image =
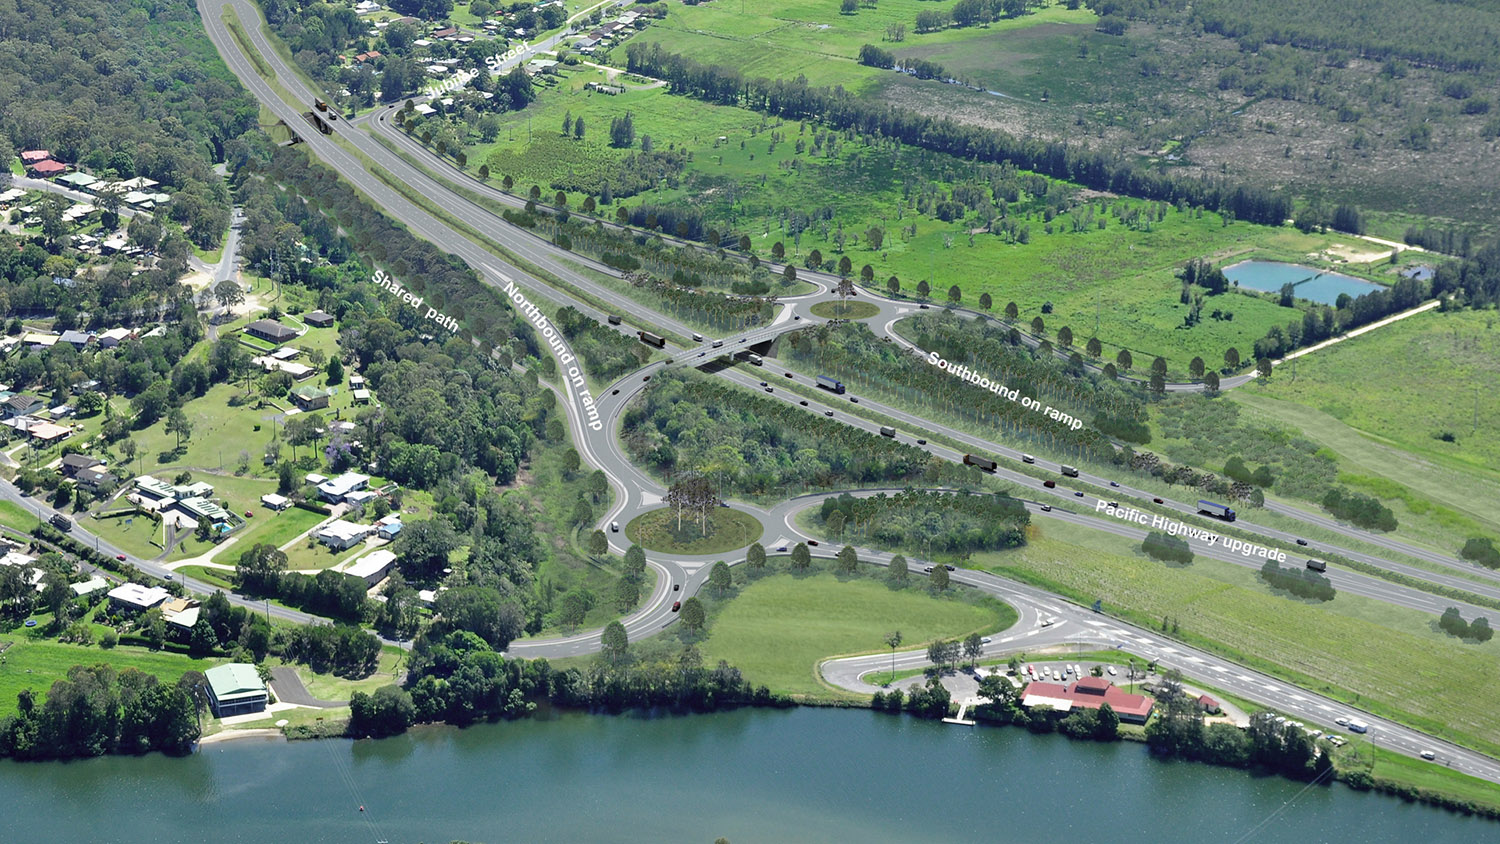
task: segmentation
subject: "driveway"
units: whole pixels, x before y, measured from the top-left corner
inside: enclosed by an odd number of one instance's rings
[[[347,706],[349,701],[328,701],[315,698],[310,694],[294,669],[284,666],[272,668],[271,686],[278,701],[303,706],[319,708],[334,708]]]

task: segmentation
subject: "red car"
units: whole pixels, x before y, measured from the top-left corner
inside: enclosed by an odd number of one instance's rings
[[[674,601],[672,608],[672,612],[679,612],[681,605],[681,601]]]
[[[117,554],[115,558],[119,561],[124,561],[128,558],[123,554]]]
[[[1162,498],[1156,497],[1158,498],[1153,498],[1153,502],[1157,504],[1163,504],[1164,500]]]

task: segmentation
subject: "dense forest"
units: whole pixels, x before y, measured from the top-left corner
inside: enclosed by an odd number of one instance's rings
[[[739,69],[703,64],[685,56],[668,52],[658,43],[631,42],[626,46],[628,70],[668,81],[671,92],[718,104],[739,105],[789,120],[817,120],[837,130],[853,130],[865,135],[890,138],[961,158],[993,163],[1011,162],[1018,167],[1099,190],[1175,203],[1183,202],[1266,225],[1281,226],[1292,213],[1291,200],[1285,195],[1261,188],[1209,178],[1191,178],[1139,167],[1126,157],[1059,142],[1018,138],[1001,131],[922,114],[864,100],[842,88],[814,88],[804,80],[748,79]]]
[[[590,376],[603,382],[639,368],[649,357],[649,348],[615,331],[609,329],[569,305],[557,310],[554,322],[568,339],[574,352],[582,358]]]
[[[188,0],[143,3],[126,0],[72,0],[65,4],[28,0],[0,4],[0,103],[6,104],[0,122],[0,160],[9,161],[17,150],[48,149],[56,159],[91,170],[96,176],[126,179],[141,176],[161,182],[173,196],[167,214],[186,228],[189,239],[202,248],[216,247],[229,223],[229,194],[211,169],[231,139],[254,127],[258,109],[220,60],[202,30],[194,4]]]
[[[956,554],[967,557],[972,552],[1016,547],[1025,543],[1025,528],[1031,522],[1023,503],[1007,495],[958,493],[908,489],[891,496],[883,492],[873,497],[857,497],[847,494],[824,500],[816,518],[832,539],[844,542],[870,543],[879,547]]]
[[[861,484],[924,482],[929,483],[973,481],[970,470],[932,458],[919,448],[895,442],[772,399],[766,399],[699,373],[672,372],[659,374],[627,410],[622,427],[626,446],[633,458],[668,477],[681,472],[699,472],[715,480],[724,494],[764,495]]]

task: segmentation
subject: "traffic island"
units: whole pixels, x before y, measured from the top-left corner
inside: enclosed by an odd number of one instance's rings
[[[696,514],[684,512],[679,519],[676,509],[668,507],[647,512],[630,521],[625,528],[626,535],[634,543],[650,551],[696,555],[723,553],[743,548],[760,539],[763,531],[759,521],[749,514],[728,508],[717,508],[706,515],[701,524]]]

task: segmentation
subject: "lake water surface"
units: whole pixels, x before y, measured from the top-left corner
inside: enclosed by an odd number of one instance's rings
[[[1340,293],[1346,293],[1355,298],[1384,288],[1380,285],[1346,275],[1293,264],[1263,261],[1245,261],[1222,268],[1226,278],[1242,287],[1261,291],[1278,292],[1287,283],[1295,284],[1295,297],[1323,304],[1334,305]]]
[[[1500,825],[1338,786],[1313,786],[1202,765],[1153,761],[1140,743],[1091,744],[1009,728],[966,728],[859,710],[800,709],[657,718],[576,715],[458,729],[430,728],[382,741],[231,742],[208,746],[191,758],[104,758],[75,763],[0,764],[0,842],[450,842],[711,842],[722,835],[734,842],[1019,842],[1081,840],[1126,844],[1174,842],[1335,842],[1342,844],[1473,842],[1500,840]]]

